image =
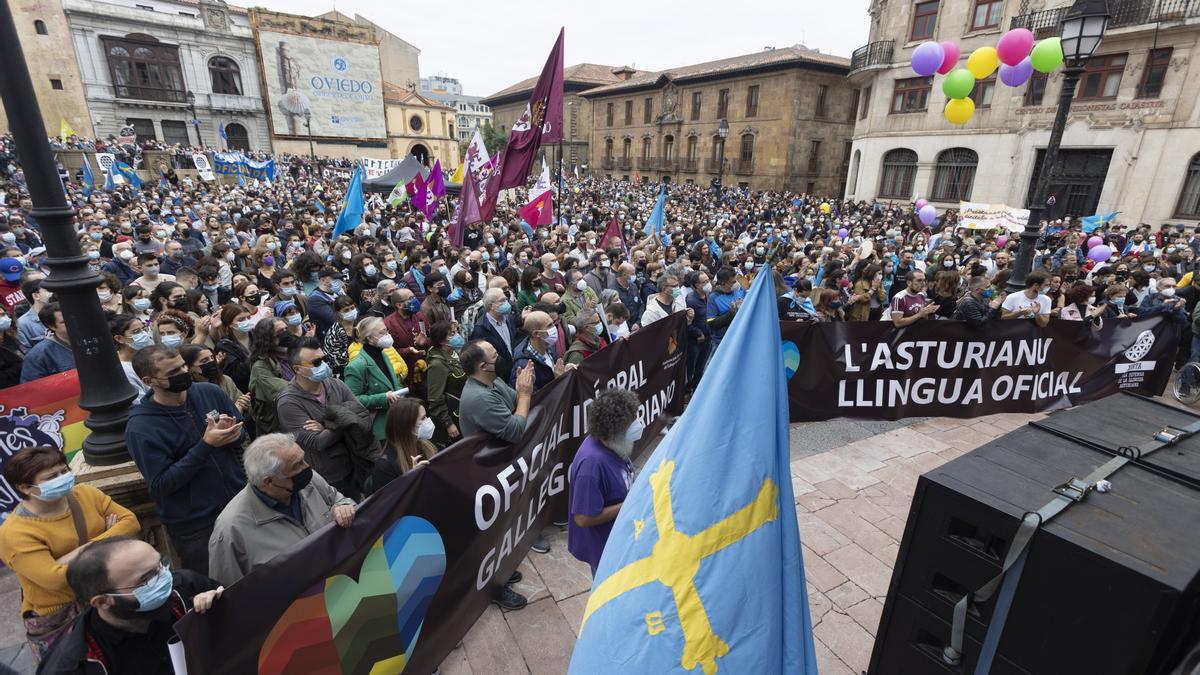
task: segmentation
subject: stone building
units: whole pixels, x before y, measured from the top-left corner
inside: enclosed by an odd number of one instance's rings
[[[426,78],[421,78],[420,93],[424,96],[455,108],[457,116],[456,132],[459,143],[469,141],[476,131],[481,131],[483,126],[492,123],[493,116],[490,108],[481,102],[481,97],[464,94],[461,84],[457,79],[443,76],[433,76]]]
[[[582,63],[564,67],[564,123],[566,127],[562,145],[564,171],[571,172],[578,166],[581,172],[588,170],[589,144],[592,134],[593,117],[590,100],[581,96],[582,92],[601,86],[624,81],[640,72],[630,68],[616,68],[598,64]],[[497,130],[507,134],[515,121],[524,111],[537,80],[535,75],[484,98],[480,102],[490,108],[493,116],[493,124]],[[558,149],[557,144],[543,148],[548,162],[557,163]]]
[[[48,135],[56,136],[60,133],[60,121],[65,119],[80,137],[94,136],[91,118],[84,95],[84,90],[61,0],[24,0],[10,5],[19,38]],[[0,133],[9,133],[7,116],[0,103]]]
[[[593,172],[623,179],[638,175],[647,180],[670,176],[673,181],[707,183],[719,177],[727,184],[736,183],[752,188],[827,193],[838,191],[845,180],[853,122],[852,90],[845,81],[849,60],[794,46],[634,76],[620,82],[594,88],[580,94],[591,106],[590,162]],[[723,142],[717,131],[722,120],[728,123],[729,135]]]
[[[271,145],[260,86],[254,40],[245,10],[226,5],[222,0],[63,0],[63,6],[96,136],[118,135],[123,127],[132,126],[139,139],[153,138],[170,143],[201,144],[222,147],[226,144],[218,138],[218,125],[225,123],[230,148],[270,149]]]
[[[384,83],[384,91],[388,136],[388,148],[391,158],[401,158],[411,154],[427,166],[431,166],[439,159],[443,168],[450,169],[456,167],[461,160],[455,127],[456,115],[453,108],[391,83]]]
[[[1056,35],[1069,1],[964,0],[960,2],[873,0],[870,7],[870,42],[852,54],[850,78],[860,99],[847,195],[853,198],[907,201],[915,194],[943,207],[956,207],[960,200],[1026,206],[1034,197],[1030,194],[1049,137],[1062,85],[1062,72],[1036,76],[1023,86],[1010,88],[992,78],[977,82],[971,96],[977,105],[974,118],[959,128],[944,120],[941,78],[917,78],[909,65],[913,48],[925,40],[956,41],[961,47],[963,64],[975,48],[994,44],[1010,27],[1027,26],[1040,38]],[[1050,189],[1056,200],[1051,217],[1120,211],[1119,220],[1127,224],[1200,220],[1200,79],[1190,69],[1200,35],[1200,5],[1186,0],[1128,0],[1109,4],[1112,15],[1107,32],[1079,85],[1061,146],[1059,176]]]
[[[334,10],[317,16],[317,17],[348,23],[354,23],[373,30],[379,41],[380,61],[383,80],[397,84],[405,89],[414,89],[421,80],[419,65],[420,49],[384,28],[357,14],[351,17]]]

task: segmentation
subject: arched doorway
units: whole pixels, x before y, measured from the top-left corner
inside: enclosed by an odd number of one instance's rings
[[[423,144],[415,144],[412,148],[410,152],[423,166],[428,166],[429,162],[429,151]]]
[[[239,123],[230,123],[225,126],[228,149],[235,150],[249,151],[250,147],[248,133],[245,127]]]

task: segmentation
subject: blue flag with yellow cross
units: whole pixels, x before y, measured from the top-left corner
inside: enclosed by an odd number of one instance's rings
[[[641,470],[618,515],[596,573],[569,671],[572,675],[600,673],[694,673],[712,674],[781,673],[815,675],[817,670],[799,534],[790,471],[786,374],[771,274],[760,274],[708,367],[689,406]]]

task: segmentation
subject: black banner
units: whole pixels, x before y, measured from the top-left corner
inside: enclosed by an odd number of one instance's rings
[[[789,405],[791,422],[827,420],[838,417],[892,420],[915,416],[940,416],[970,418],[996,413],[1031,413],[1066,407],[1125,391],[1159,396],[1169,380],[1177,347],[1179,326],[1160,316],[1137,320],[1108,320],[1098,332],[1088,322],[1053,319],[1044,330],[1029,320],[993,321],[981,332],[957,321],[922,321],[899,330],[889,322],[813,323],[787,322],[781,324],[785,365],[789,378]]]
[[[597,392],[612,386],[636,390],[642,403],[640,418],[647,425],[638,452],[648,445],[666,423],[662,413],[681,414],[684,388],[685,316],[678,314],[655,323],[597,353],[535,394],[522,441],[509,445],[477,434],[448,447],[427,464],[395,480],[360,506],[353,525],[344,529],[331,524],[233,585],[206,615],[189,614],[175,626],[185,645],[189,674],[315,673],[432,672],[470,629],[499,587],[517,567],[541,529],[550,523],[552,512],[566,513],[567,468],[587,432],[587,409]]]

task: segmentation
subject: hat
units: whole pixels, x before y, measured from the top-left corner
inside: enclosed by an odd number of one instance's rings
[[[19,281],[24,270],[23,264],[18,260],[14,258],[4,258],[0,260],[0,272],[6,280],[12,282]]]
[[[28,254],[30,258],[45,254],[46,250],[45,246],[39,246],[31,249]]]
[[[280,300],[275,303],[273,307],[274,316],[281,317],[289,310],[296,307],[296,303],[290,300]]]

